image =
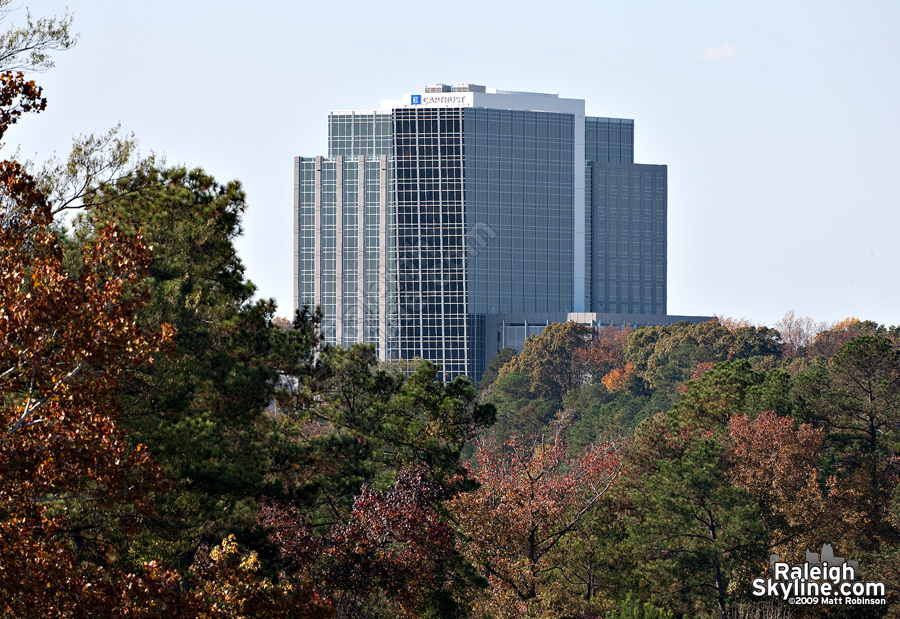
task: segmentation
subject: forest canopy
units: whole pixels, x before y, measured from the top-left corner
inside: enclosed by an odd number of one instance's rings
[[[302,307],[291,319],[277,318],[274,301],[258,299],[234,246],[248,204],[239,181],[218,181],[205,171],[136,157],[134,142],[115,133],[78,139],[68,160],[41,170],[13,158],[0,165],[0,617],[474,617],[603,617],[898,616],[900,581],[900,329],[851,318],[829,326],[790,313],[772,328],[729,319],[630,329],[553,323],[520,350],[502,349],[476,387],[464,377],[442,383],[439,368],[427,362],[383,364],[372,346],[330,347],[322,343],[318,308]],[[825,545],[858,563],[861,581],[885,583],[887,604],[862,607],[816,604],[799,607],[754,594],[753,581],[768,577],[770,555],[795,565]],[[71,18],[32,20],[0,37],[0,140],[23,115],[40,113],[48,103],[31,73],[52,67],[52,53],[72,46]]]

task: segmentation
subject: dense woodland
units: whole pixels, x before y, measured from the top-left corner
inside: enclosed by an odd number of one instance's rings
[[[323,347],[315,309],[306,308],[290,320],[276,318],[274,303],[258,300],[233,247],[247,205],[238,181],[222,184],[204,173],[135,157],[133,142],[114,133],[79,139],[69,160],[39,170],[15,159],[0,162],[0,617],[336,617],[387,618],[893,616],[900,614],[900,495],[897,490],[900,413],[900,330],[854,319],[823,326],[789,313],[774,329],[721,319],[697,325],[596,330],[573,323],[552,325],[517,351],[502,350],[477,386],[461,378],[444,385],[431,363],[379,364],[372,347]],[[890,606],[786,608],[751,595],[750,581],[767,575],[771,552],[793,563],[825,542],[861,565],[864,579],[886,582]],[[0,134],[47,105],[39,87],[17,70],[49,68],[49,52],[73,43],[65,18],[34,21],[0,39]]]

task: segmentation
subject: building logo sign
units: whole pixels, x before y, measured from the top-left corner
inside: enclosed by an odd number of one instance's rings
[[[434,96],[429,96],[425,97],[424,102],[426,104],[453,105],[464,105],[468,103],[468,98],[464,95],[438,95]]]
[[[473,103],[472,93],[463,93],[453,94],[449,93],[437,94],[428,94],[406,94],[403,96],[408,96],[407,105],[412,106],[435,107],[471,107]]]
[[[781,561],[778,554],[770,555],[770,565],[771,575],[768,579],[758,578],[752,582],[754,597],[777,597],[792,605],[886,605],[886,588],[883,582],[863,582],[859,580],[859,566],[857,562],[834,556],[832,546],[827,544],[822,547],[821,554],[807,550],[805,563],[793,566]]]

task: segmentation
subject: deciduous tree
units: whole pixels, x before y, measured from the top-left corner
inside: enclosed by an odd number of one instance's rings
[[[493,406],[477,403],[474,387],[462,377],[447,384],[438,381],[436,366],[423,361],[410,376],[379,365],[373,347],[360,345],[348,349],[323,348],[313,360],[299,361],[287,375],[291,389],[281,394],[276,429],[284,437],[274,457],[273,480],[282,488],[261,520],[279,554],[282,569],[300,582],[319,582],[317,590],[332,600],[338,616],[461,616],[462,609],[455,593],[464,583],[463,564],[453,546],[441,503],[474,485],[459,462],[464,445],[493,421]]]
[[[625,479],[627,544],[633,554],[637,587],[654,595],[669,608],[682,613],[714,613],[724,619],[733,596],[731,590],[745,590],[750,575],[746,568],[769,554],[767,537],[759,519],[759,507],[746,491],[729,483],[726,465],[727,455],[721,434],[671,425],[671,420],[660,415],[641,426],[629,453]]]
[[[477,465],[472,470],[481,485],[476,491],[459,495],[451,504],[450,509],[460,528],[461,551],[488,579],[488,588],[477,604],[479,611],[508,617],[525,616],[537,610],[550,611],[555,600],[554,587],[563,586],[559,571],[568,558],[562,548],[567,538],[576,534],[579,523],[610,487],[618,475],[620,464],[617,447],[612,444],[592,446],[576,457],[569,457],[564,436],[561,431],[546,440],[527,440],[512,438],[502,445],[481,444],[476,455]]]
[[[549,324],[540,335],[529,337],[521,353],[510,361],[500,372],[501,376],[513,372],[523,373],[531,378],[531,390],[543,399],[561,400],[565,394],[586,383],[590,377],[589,370],[585,363],[591,359],[582,352],[594,347],[599,334],[591,327],[573,322]]]
[[[792,417],[779,415],[772,411],[765,411],[752,420],[746,415],[732,415],[729,424],[729,432],[733,441],[728,452],[728,475],[731,482],[749,494],[760,507],[760,515],[768,535],[773,544],[772,551],[777,553],[786,561],[792,558],[799,562],[805,559],[804,550],[816,547],[820,540],[835,534],[827,505],[826,496],[821,485],[819,468],[824,437],[824,431],[809,424],[796,425]]]
[[[791,356],[805,356],[807,347],[812,344],[817,334],[829,328],[827,323],[814,321],[810,316],[803,317],[797,316],[794,310],[789,310],[774,326],[779,333],[787,349],[787,353]]]
[[[139,581],[115,565],[116,547],[100,528],[77,522],[85,507],[119,521],[120,527],[147,513],[145,498],[156,478],[145,447],[125,441],[114,395],[116,386],[153,353],[171,333],[166,323],[155,330],[144,330],[136,317],[148,298],[142,282],[152,257],[140,235],[125,235],[113,225],[79,248],[75,264],[66,264],[49,203],[32,177],[15,161],[0,163],[0,372],[0,611],[5,616],[117,616],[141,606],[146,596],[139,592],[129,598],[124,592]],[[40,89],[17,72],[0,75],[0,139],[21,114],[45,108]],[[46,66],[49,60],[39,54],[51,47],[54,35],[40,32],[46,21],[0,39],[6,67],[19,61],[9,47],[24,46],[18,53],[35,51],[23,64]]]

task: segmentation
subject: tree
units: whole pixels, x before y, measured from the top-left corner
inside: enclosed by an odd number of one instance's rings
[[[634,364],[634,372],[652,388],[673,393],[695,373],[700,364],[742,359],[755,360],[760,357],[780,358],[783,351],[776,332],[767,328],[746,326],[727,328],[715,320],[693,325],[685,322],[665,327],[648,327],[632,331],[628,336],[625,352],[625,359]]]
[[[55,66],[51,52],[66,50],[76,43],[78,37],[71,31],[72,17],[67,13],[60,17],[56,17],[33,19],[31,13],[26,10],[26,25],[22,27],[12,27],[0,35],[0,72],[31,71],[42,71]],[[7,18],[11,11],[12,0],[0,0],[0,20]]]
[[[729,432],[733,442],[728,454],[728,476],[733,484],[748,493],[760,507],[760,517],[773,544],[772,551],[777,553],[786,561],[792,557],[798,562],[805,560],[804,550],[815,547],[834,530],[829,518],[825,495],[819,481],[819,466],[825,431],[807,424],[796,425],[792,417],[779,415],[772,411],[765,411],[752,420],[745,415],[732,415],[729,424]]]
[[[712,612],[723,617],[755,575],[759,557],[765,557],[774,546],[794,549],[798,539],[808,540],[816,530],[816,515],[822,515],[822,495],[817,484],[815,433],[805,426],[799,439],[793,432],[789,379],[783,371],[756,372],[747,359],[719,362],[688,383],[678,403],[665,414],[659,414],[640,425],[626,457],[621,499],[626,521],[625,545],[633,568],[632,575],[624,579],[632,591],[646,591],[675,611],[683,613]],[[804,496],[804,507],[816,507],[808,516],[783,502]],[[776,489],[767,492],[769,482]]]
[[[390,371],[378,364],[373,346],[357,345],[347,349],[329,347],[320,351],[312,373],[301,361],[291,370],[296,390],[281,395],[281,409],[285,412],[278,420],[280,431],[296,438],[285,444],[284,460],[290,462],[321,462],[328,470],[323,475],[309,478],[296,488],[306,488],[292,498],[321,500],[319,493],[337,482],[349,484],[340,492],[350,503],[363,484],[374,483],[378,490],[393,482],[398,473],[409,468],[426,471],[432,481],[452,487],[452,480],[466,472],[460,463],[460,455],[466,443],[494,421],[494,406],[477,402],[474,389],[468,379],[460,378],[445,384],[437,381],[437,367],[423,361],[411,375]],[[335,508],[339,502],[327,501],[337,518],[347,512]],[[308,471],[315,475],[316,466]]]
[[[0,292],[6,304],[0,315],[0,351],[3,427],[0,439],[0,469],[3,481],[0,499],[2,549],[0,584],[3,614],[55,616],[53,609],[81,604],[83,609],[102,609],[115,586],[98,567],[80,565],[78,557],[98,559],[114,548],[110,539],[90,534],[92,527],[77,523],[72,515],[89,504],[91,511],[102,510],[126,521],[145,513],[142,501],[154,476],[144,447],[129,445],[122,434],[113,388],[117,382],[161,343],[159,338],[140,329],[134,314],[145,298],[137,288],[150,256],[140,239],[126,239],[110,228],[83,252],[78,278],[69,277],[57,240],[49,229],[48,208],[16,166],[5,165],[0,175],[6,189],[16,188],[17,196],[7,192],[3,202],[16,208],[16,223],[0,226]],[[81,588],[92,588],[98,597],[75,595]]]
[[[786,373],[780,370],[756,372],[747,359],[738,361],[718,363],[706,371],[698,378],[686,384],[683,395],[671,411],[679,424],[689,427],[718,432],[726,429],[733,415],[742,413],[753,418],[765,411],[775,411],[783,416],[792,413],[791,388],[790,380]]]
[[[473,471],[481,486],[473,492],[463,494],[451,501],[450,510],[460,529],[461,552],[488,578],[488,587],[483,598],[475,604],[479,613],[496,613],[501,616],[524,616],[533,610],[550,611],[556,596],[553,590],[559,583],[559,570],[568,560],[562,544],[576,533],[578,525],[608,490],[618,475],[620,465],[616,444],[593,445],[576,457],[569,457],[563,432],[559,431],[549,440],[523,440],[514,437],[499,447],[482,442],[476,455],[477,464]],[[578,593],[590,600],[595,592],[592,586]]]
[[[488,363],[487,367],[484,373],[477,383],[477,389],[482,392],[489,388],[497,378],[502,367],[514,358],[517,354],[516,348],[506,347],[500,350]]]
[[[809,348],[810,357],[822,356],[827,359],[833,357],[838,351],[842,345],[862,335],[887,335],[896,341],[896,336],[880,325],[871,321],[862,321],[855,318],[849,317],[832,325],[829,329],[817,333],[813,343]]]
[[[723,361],[727,359],[731,333],[724,327],[713,321],[694,325],[684,322],[666,327],[650,327],[633,331],[629,334],[625,354],[626,360],[634,363],[635,372],[644,378],[651,387],[658,389],[674,390],[677,386],[687,380],[701,361]]]
[[[497,411],[497,422],[492,431],[499,437],[506,437],[512,434],[537,434],[559,414],[561,406],[559,401],[542,399],[531,390],[533,380],[527,373],[507,371],[497,377],[483,399],[495,406]]]
[[[731,590],[750,590],[734,583],[749,582],[746,567],[767,556],[768,541],[758,517],[759,507],[745,491],[728,482],[726,445],[720,434],[675,426],[662,414],[641,425],[629,452],[623,480],[627,510],[626,515],[627,545],[633,554],[635,590],[646,590],[677,613],[711,612],[725,619],[732,597]]]
[[[111,540],[89,526],[78,525],[77,514],[88,509],[118,519],[120,526],[148,514],[145,498],[157,478],[144,448],[124,440],[114,388],[171,336],[171,327],[162,323],[157,330],[143,330],[136,317],[148,298],[142,281],[151,260],[150,251],[139,235],[127,236],[111,225],[74,252],[74,263],[66,264],[53,219],[52,208],[36,182],[17,161],[0,161],[0,296],[5,301],[0,314],[0,512],[0,614],[7,616],[119,616],[142,606],[146,600],[143,587],[128,597],[122,593],[142,581],[140,576],[124,572],[106,557],[114,548]],[[0,37],[2,66],[49,66],[44,51],[67,41],[68,20],[30,22],[28,28]],[[46,104],[38,87],[19,73],[0,74],[0,139],[23,113],[41,111]]]
[[[751,359],[758,357],[768,357],[781,358],[785,347],[780,340],[778,332],[767,327],[757,327],[747,326],[732,329],[728,344],[728,360]]]
[[[279,555],[274,564],[294,580],[321,583],[316,589],[333,601],[338,616],[389,616],[404,615],[452,617],[463,613],[456,592],[467,584],[464,566],[453,546],[441,504],[475,485],[459,462],[465,444],[493,421],[494,407],[477,403],[474,387],[463,377],[446,384],[437,380],[437,366],[423,361],[410,376],[379,364],[372,346],[358,345],[347,349],[325,347],[311,360],[300,360],[285,372],[292,389],[279,395],[279,416],[275,419],[277,432],[284,438],[273,458],[272,483],[281,489],[270,493],[271,505],[263,513],[262,523]]]
[[[646,395],[637,395],[624,391],[609,392],[604,384],[587,386],[572,393],[565,400],[565,414],[572,416],[571,440],[574,447],[579,447],[596,442],[605,436],[622,437],[631,437],[639,423],[665,407]]]
[[[610,325],[597,329],[595,338],[591,341],[589,346],[578,348],[573,355],[575,364],[584,368],[590,373],[592,382],[599,382],[601,378],[607,376],[614,371],[628,371],[624,357],[624,351],[629,327],[620,328]]]
[[[112,226],[127,234],[141,234],[153,248],[153,257],[144,283],[150,298],[139,314],[140,323],[148,330],[168,322],[177,330],[171,349],[154,355],[153,362],[141,366],[116,389],[130,439],[146,446],[172,486],[169,492],[156,495],[157,517],[145,523],[151,526],[129,542],[129,559],[136,564],[151,557],[171,562],[179,555],[186,566],[201,543],[214,544],[233,532],[246,536],[255,525],[256,497],[264,487],[272,451],[271,420],[266,411],[279,378],[276,368],[286,335],[273,325],[274,303],[252,300],[254,287],[246,278],[232,241],[241,233],[240,221],[247,204],[238,181],[222,185],[199,169],[140,167],[128,175],[83,194],[84,212],[75,220],[74,240],[93,239]]]
[[[501,369],[500,376],[513,372],[527,374],[531,379],[531,390],[541,398],[558,401],[568,392],[586,383],[589,377],[589,370],[585,363],[590,359],[581,357],[578,351],[590,348],[597,340],[597,333],[593,328],[574,322],[549,324],[540,335],[529,337],[521,353]]]
[[[617,607],[606,615],[606,619],[674,619],[674,614],[670,611],[658,608],[650,602],[642,602],[630,593],[625,599],[621,601]]]
[[[788,354],[793,357],[804,356],[807,348],[813,343],[817,334],[828,329],[827,323],[821,322],[817,323],[810,317],[798,317],[793,310],[789,310],[775,325],[775,329],[779,332],[782,340],[786,346]]]
[[[884,334],[860,336],[842,345],[837,353],[824,365],[813,366],[797,378],[796,394],[802,418],[824,428],[828,458],[825,471],[835,475],[832,499],[843,502],[842,507],[848,516],[858,510],[863,517],[859,521],[860,528],[850,536],[866,550],[878,549],[883,543],[897,543],[898,529],[892,525],[888,516],[894,490],[898,481],[898,471],[895,463],[898,451],[897,433],[900,428],[900,355],[891,338]]]
[[[305,521],[295,509],[276,507],[265,508],[262,520],[280,551],[281,570],[288,582],[300,585],[311,582],[323,583],[320,588],[338,616],[383,616],[419,617],[438,606],[442,617],[455,616],[459,611],[455,609],[448,591],[452,586],[455,557],[452,540],[452,529],[437,509],[445,490],[428,480],[426,472],[402,472],[390,487],[381,492],[364,485],[346,521],[334,527],[327,535],[316,537],[308,527],[297,525]]]

